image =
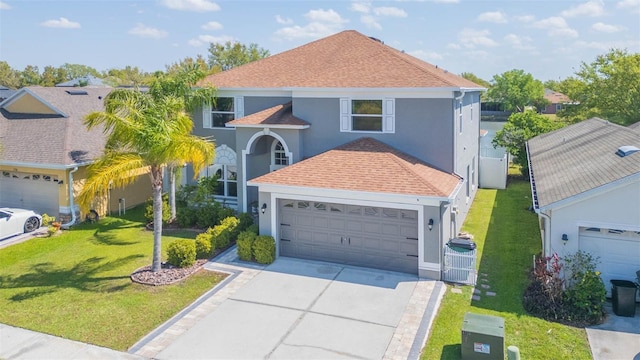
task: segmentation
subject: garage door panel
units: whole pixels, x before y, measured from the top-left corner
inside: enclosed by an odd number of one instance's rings
[[[280,211],[284,223],[293,216],[295,220],[290,224],[293,231],[285,229],[290,226],[281,226],[281,235],[286,236],[295,235],[290,243],[281,242],[281,255],[363,266],[417,274],[418,264],[418,230],[417,211],[318,202],[286,200],[281,202]],[[285,202],[291,207],[282,207]],[[408,236],[417,240],[407,240]]]
[[[23,208],[33,210],[39,213],[45,213],[57,217],[59,213],[58,184],[50,179],[52,177],[46,177],[51,181],[44,181],[44,176],[36,174],[21,174],[17,177],[4,177],[0,178],[0,207],[10,207]],[[33,180],[34,177],[39,180]]]

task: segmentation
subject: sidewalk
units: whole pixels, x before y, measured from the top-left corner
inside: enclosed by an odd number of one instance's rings
[[[10,326],[4,324],[0,324],[0,359],[4,359],[9,360],[13,359],[28,360],[32,359],[36,360],[45,359],[103,359],[107,360],[118,359],[146,359],[139,356],[106,348],[66,339],[42,333],[32,331]]]

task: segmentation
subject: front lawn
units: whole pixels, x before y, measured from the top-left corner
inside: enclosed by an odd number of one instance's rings
[[[510,345],[518,346],[523,359],[591,359],[591,354],[585,330],[547,321],[528,315],[522,307],[522,295],[528,281],[527,276],[533,264],[533,255],[541,252],[541,242],[536,214],[528,210],[531,200],[529,183],[512,177],[506,190],[496,190],[480,189],[462,230],[473,234],[478,247],[478,277],[487,281],[478,281],[478,288],[482,290],[479,301],[471,301],[473,288],[469,286],[461,287],[462,294],[451,292],[453,285],[447,284],[447,290],[427,343],[421,355],[421,359],[460,359],[462,321],[466,312],[499,316],[505,318],[505,348]],[[488,296],[487,291],[494,292],[496,296]],[[480,284],[489,285],[488,289],[481,288]]]
[[[127,212],[126,218],[105,218],[96,224],[83,224],[52,238],[37,238],[0,250],[0,323],[16,326],[124,351],[149,332],[192,302],[223,279],[223,275],[207,271],[201,271],[182,282],[167,286],[151,287],[132,283],[129,277],[134,270],[151,263],[153,240],[152,232],[144,230],[142,209]],[[195,238],[195,232],[177,231],[163,236],[163,249],[174,240],[181,238]]]

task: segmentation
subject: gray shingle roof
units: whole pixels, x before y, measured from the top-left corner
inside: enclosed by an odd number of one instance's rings
[[[640,152],[623,158],[615,154],[619,146],[632,145],[640,148],[640,136],[634,130],[597,118],[592,118],[543,135],[532,138],[527,142],[530,167],[532,177],[531,181],[537,208],[541,208],[586,192],[630,176],[640,174]]]
[[[0,163],[10,162],[59,166],[70,166],[87,162],[95,159],[101,155],[105,144],[105,136],[101,129],[87,130],[83,122],[86,115],[92,112],[104,110],[103,99],[112,90],[108,88],[81,88],[86,91],[88,95],[71,95],[67,93],[68,88],[44,87],[37,86],[25,88],[68,116],[66,117],[52,115],[30,114],[23,113],[19,114],[9,112],[4,108],[0,110],[0,136],[3,146],[3,151],[0,155]],[[13,96],[31,96],[25,91],[21,91]]]

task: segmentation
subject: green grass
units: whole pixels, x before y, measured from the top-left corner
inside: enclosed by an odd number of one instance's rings
[[[539,253],[541,249],[541,242],[536,213],[527,210],[531,203],[529,182],[510,177],[507,190],[480,189],[477,195],[462,230],[473,234],[478,247],[478,266],[479,280],[484,273],[491,290],[496,293],[496,297],[489,297],[482,293],[480,301],[471,301],[472,286],[462,287],[462,294],[451,293],[452,286],[447,283],[447,290],[436,318],[428,341],[421,355],[421,359],[460,359],[462,321],[466,312],[470,312],[503,317],[505,321],[505,346],[514,345],[518,347],[523,359],[592,359],[585,330],[547,321],[528,315],[522,306],[522,295],[527,283],[527,275],[532,266],[532,256]]]
[[[145,335],[196,299],[223,279],[223,275],[202,270],[185,281],[168,286],[152,287],[132,283],[129,276],[136,269],[150,264],[153,244],[152,232],[144,230],[141,210],[127,212],[126,219],[105,218],[96,224],[84,224],[51,238],[37,238],[0,250],[0,322],[7,324],[124,351]],[[177,238],[196,238],[194,233],[177,231],[163,237],[163,248]]]

